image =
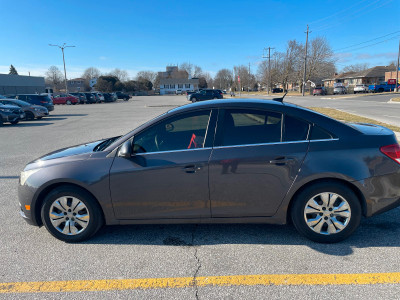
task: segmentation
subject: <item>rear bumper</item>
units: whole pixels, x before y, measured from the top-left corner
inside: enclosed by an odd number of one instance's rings
[[[400,206],[400,170],[399,172],[385,175],[381,176],[372,177],[361,181],[354,182],[359,188],[362,192],[365,199],[365,215],[368,217],[385,212],[398,206]]]

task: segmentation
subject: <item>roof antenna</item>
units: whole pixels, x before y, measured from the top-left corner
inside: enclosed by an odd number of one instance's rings
[[[272,100],[282,102],[283,104],[283,101],[287,93],[287,90],[284,95],[281,97],[276,98],[272,98]]]

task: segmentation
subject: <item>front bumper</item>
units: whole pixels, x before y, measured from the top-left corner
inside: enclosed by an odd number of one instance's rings
[[[7,118],[7,120],[5,121],[11,122],[18,121],[16,120],[24,119],[25,117],[25,113],[21,112],[23,113],[15,114],[17,113],[11,113],[6,116]]]

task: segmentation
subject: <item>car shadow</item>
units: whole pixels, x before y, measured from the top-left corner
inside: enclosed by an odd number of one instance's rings
[[[108,226],[104,227],[93,238],[83,243],[92,244],[118,244],[125,245],[129,244],[144,245],[186,246],[184,247],[222,244],[295,245],[303,245],[322,253],[334,256],[347,256],[353,254],[355,248],[380,247],[400,247],[400,207],[383,214],[362,220],[361,225],[355,233],[343,242],[332,244],[322,244],[311,241],[299,235],[292,224],[284,226],[263,224],[212,224],[158,225],[140,225]]]
[[[61,117],[54,115],[55,116],[45,117],[39,121],[55,121],[68,119],[65,117]]]
[[[89,114],[51,114],[50,118],[51,117],[53,116],[56,117],[63,117],[78,116],[86,116]]]
[[[9,124],[7,123],[2,126],[3,128],[22,127],[30,127],[41,126],[45,126],[55,124],[53,123],[46,123],[38,121],[23,121],[16,124]]]

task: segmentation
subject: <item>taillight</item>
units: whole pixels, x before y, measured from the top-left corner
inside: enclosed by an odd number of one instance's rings
[[[384,146],[380,148],[380,151],[395,161],[400,164],[400,145],[398,144],[391,144],[393,145]]]
[[[40,101],[40,103],[49,103],[46,101]]]

